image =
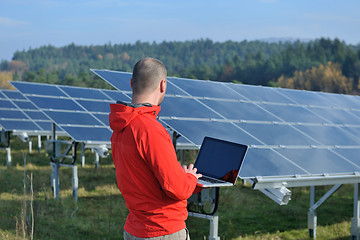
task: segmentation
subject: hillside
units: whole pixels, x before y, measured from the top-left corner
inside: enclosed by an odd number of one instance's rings
[[[79,46],[72,44],[58,48],[51,45],[25,51],[19,51],[14,54],[12,61],[1,61],[0,66],[0,74],[11,72],[13,80],[18,80],[34,82],[42,82],[93,87],[109,88],[106,84],[89,72],[89,68],[107,69],[125,71],[131,71],[135,62],[141,58],[151,56],[159,59],[164,62],[168,69],[169,76],[177,76],[189,78],[206,79],[221,81],[231,81],[249,84],[279,86],[299,88],[305,88],[305,84],[290,85],[286,84],[296,73],[308,71],[314,68],[326,67],[331,63],[333,67],[328,71],[333,71],[347,82],[348,87],[340,89],[333,86],[322,89],[315,88],[310,90],[330,91],[345,93],[357,93],[359,89],[360,63],[360,45],[354,46],[345,44],[338,39],[333,40],[321,38],[313,41],[302,42],[298,41],[279,42],[249,41],[235,42],[231,41],[221,42],[214,42],[209,39],[203,39],[191,41],[151,43],[138,41],[133,44],[114,44],[108,43],[101,46]]]

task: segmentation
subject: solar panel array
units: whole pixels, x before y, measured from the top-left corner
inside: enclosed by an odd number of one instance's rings
[[[21,82],[10,82],[15,87],[45,115],[61,129],[67,133],[73,139],[78,142],[98,144],[109,144],[112,132],[109,126],[108,117],[110,110],[109,104],[113,103],[117,100],[129,101],[129,96],[118,91],[75,87],[56,85]]]
[[[28,100],[22,96],[22,95],[19,91],[2,89],[0,92],[0,126],[6,131],[25,132],[29,134],[29,135],[33,134],[40,135],[50,134],[51,128],[51,121]]]
[[[162,104],[160,121],[178,132],[192,144],[199,147],[204,137],[208,136],[250,145],[245,163],[239,175],[242,178],[254,178],[258,176],[307,176],[311,175],[348,174],[360,171],[360,97],[355,96],[256,86],[168,77],[167,94]],[[112,85],[120,91],[125,93],[130,91],[129,81],[131,77],[131,73],[103,70],[91,70],[96,74]]]

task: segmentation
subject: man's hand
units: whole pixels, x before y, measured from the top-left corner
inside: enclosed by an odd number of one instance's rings
[[[183,167],[184,171],[187,173],[193,174],[197,179],[203,176],[201,175],[203,174],[197,173],[195,172],[197,172],[197,168],[196,167],[195,169],[193,164],[190,164],[187,168],[184,164]]]

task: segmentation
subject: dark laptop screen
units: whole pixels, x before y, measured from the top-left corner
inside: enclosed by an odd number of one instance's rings
[[[215,178],[223,180],[229,182],[235,183],[237,177],[242,163],[246,153],[247,147],[246,145],[239,144],[222,140],[212,138],[208,137],[205,137],[195,163],[195,167],[197,168],[199,173]]]

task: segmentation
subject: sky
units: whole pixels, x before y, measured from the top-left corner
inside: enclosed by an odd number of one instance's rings
[[[107,43],[114,44],[144,42],[181,41],[203,39],[210,39],[217,42],[252,40],[262,40],[272,38],[291,38],[305,40],[316,39],[322,37],[333,39],[337,38],[348,44],[360,44],[360,0],[354,0],[187,0],[176,1],[156,0],[20,0],[0,0],[0,60],[6,60],[10,61],[16,51],[32,49],[47,45],[61,47],[73,43],[77,45],[103,45]]]

